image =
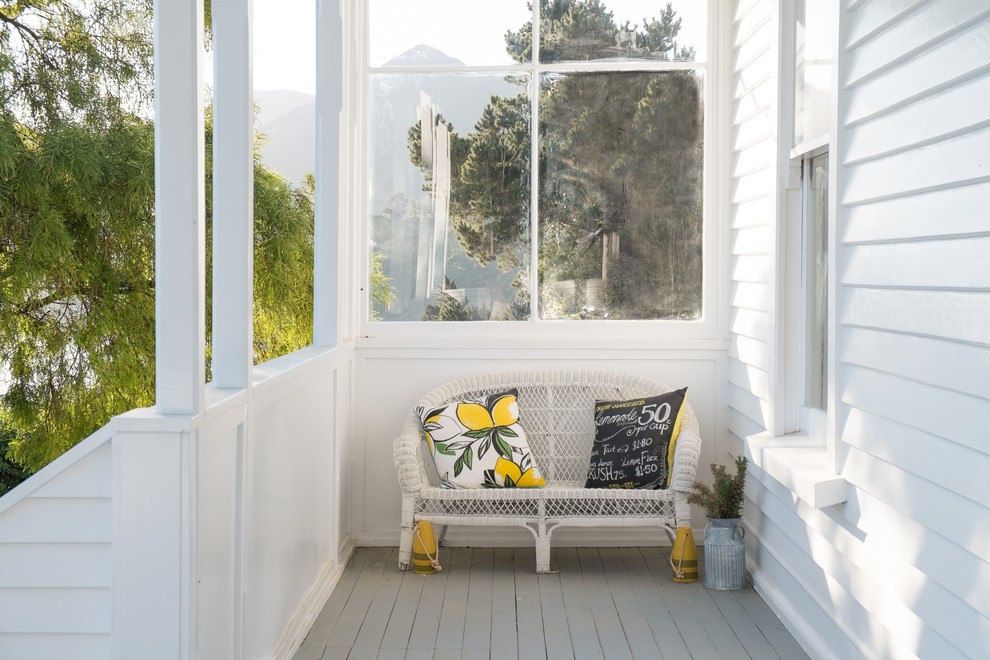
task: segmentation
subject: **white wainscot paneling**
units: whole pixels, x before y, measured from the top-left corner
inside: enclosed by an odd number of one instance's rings
[[[290,623],[331,560],[330,547],[331,508],[333,501],[332,451],[333,447],[334,371],[327,369],[298,376],[290,375],[277,385],[258,395],[250,422],[251,509],[248,590],[251,595],[248,616],[250,644],[254,657],[267,657],[282,641]]]
[[[620,351],[607,358],[582,357],[588,352],[563,351],[559,358],[547,357],[550,351],[505,351],[478,349],[468,350],[432,351],[394,350],[368,350],[363,359],[364,382],[356,401],[356,426],[361,429],[354,456],[355,473],[354,532],[358,541],[379,543],[398,541],[400,494],[392,458],[392,445],[406,415],[419,397],[438,385],[453,379],[480,373],[570,369],[616,371],[649,377],[673,387],[687,386],[689,399],[699,419],[703,444],[700,466],[716,460],[717,443],[716,416],[718,391],[716,353],[698,352],[693,360],[680,354],[651,355],[649,351]],[[523,545],[531,543],[531,536],[522,529],[518,540]],[[485,534],[470,528],[480,540]],[[600,542],[609,542],[606,533]]]
[[[207,425],[202,431],[198,444],[198,576],[197,583],[198,603],[198,650],[203,657],[214,658],[235,657],[234,641],[237,630],[235,620],[237,613],[236,572],[239,566],[236,548],[239,542],[237,535],[239,509],[237,505],[240,439],[243,427],[216,430]]]
[[[0,658],[8,660],[106,660],[111,657],[111,639],[109,635],[71,634],[47,635],[31,635],[27,634],[7,635],[0,633]]]

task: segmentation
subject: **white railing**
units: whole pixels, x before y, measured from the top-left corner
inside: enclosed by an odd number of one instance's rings
[[[53,658],[290,658],[325,601],[350,550],[345,521],[347,482],[345,434],[351,405],[353,349],[310,347],[254,368],[252,387],[235,391],[207,387],[207,405],[202,418],[158,414],[146,408],[121,415],[0,500],[0,656],[6,660]]]

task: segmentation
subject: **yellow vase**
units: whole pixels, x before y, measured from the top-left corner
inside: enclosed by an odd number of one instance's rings
[[[438,572],[440,568],[434,531],[431,523],[420,520],[417,524],[414,534],[412,553],[413,572],[421,574],[430,574]]]
[[[698,569],[697,550],[691,529],[687,527],[678,527],[671,553],[672,578],[674,582],[688,583],[698,581]]]

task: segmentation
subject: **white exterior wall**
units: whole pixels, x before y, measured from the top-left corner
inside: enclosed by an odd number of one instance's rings
[[[735,453],[739,453],[738,439],[771,429],[772,318],[775,311],[772,286],[774,239],[778,173],[776,164],[778,111],[776,106],[778,26],[772,0],[738,2],[730,30],[732,53],[730,68],[732,72],[729,146],[731,150],[729,232],[730,339],[727,378],[729,413],[728,427],[737,441]]]
[[[110,432],[101,431],[78,445],[27,483],[0,499],[0,658],[7,660],[105,659],[110,656],[112,620],[112,529]]]
[[[756,467],[748,488],[749,561],[757,585],[814,655],[823,657],[984,658],[990,648],[990,482],[990,450],[985,429],[990,416],[990,274],[988,153],[990,149],[990,12],[984,1],[946,0],[907,3],[845,0],[840,8],[839,122],[830,157],[836,162],[837,224],[835,253],[835,417],[837,464],[850,487],[847,503],[816,510]],[[769,393],[761,381],[759,350],[740,372],[750,380],[731,401],[730,430],[739,437],[772,427],[771,416],[757,416]],[[742,57],[745,17],[757,11],[777,22],[777,1],[738,2],[736,81],[765,75]],[[734,346],[774,346],[770,329],[757,345],[735,326]],[[748,124],[737,114],[734,128],[741,134]],[[765,237],[765,248],[773,254],[772,233]],[[774,270],[758,279],[771,286]]]

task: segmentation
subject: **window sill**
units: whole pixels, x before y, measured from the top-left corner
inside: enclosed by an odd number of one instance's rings
[[[765,474],[787,488],[796,496],[814,508],[819,509],[845,502],[848,497],[848,484],[835,470],[831,453],[827,447],[802,434],[775,436],[768,434],[758,434],[745,438],[746,453],[749,460]]]

